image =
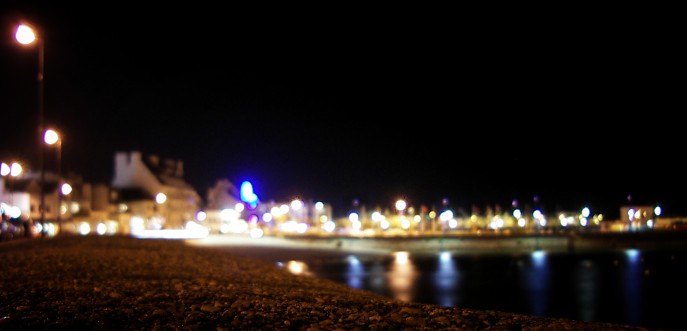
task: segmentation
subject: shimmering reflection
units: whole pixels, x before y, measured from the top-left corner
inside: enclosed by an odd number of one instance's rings
[[[550,269],[548,265],[547,254],[543,251],[534,251],[531,255],[531,267],[527,272],[525,279],[527,280],[527,286],[525,286],[528,292],[527,296],[530,300],[531,311],[533,315],[543,316],[547,316],[548,312],[547,310],[550,287]]]
[[[457,293],[454,292],[460,280],[460,275],[455,266],[450,252],[441,252],[439,255],[438,266],[437,270],[434,274],[434,280],[433,284],[436,290],[436,300],[438,304],[445,306],[455,306],[459,304],[456,299]]]
[[[293,260],[291,260],[285,263],[285,264],[280,262],[276,264],[278,265],[277,266],[286,268],[286,270],[293,274],[297,275],[301,275],[312,276],[312,274],[309,270],[308,266],[305,262],[301,261]]]
[[[600,274],[599,269],[595,262],[590,259],[584,259],[577,264],[574,273],[574,281],[573,282],[576,286],[577,302],[575,306],[579,308],[579,315],[583,321],[595,321],[597,318],[596,313],[598,310],[597,304],[599,301],[597,294],[599,291],[597,284],[601,282],[599,275]]]
[[[387,274],[388,283],[394,298],[407,302],[411,302],[414,297],[415,281],[418,275],[415,267],[409,257],[409,253],[404,251],[393,252],[394,259]]]
[[[301,274],[311,274],[390,297],[416,302],[481,309],[508,311],[530,315],[569,318],[594,322],[608,322],[643,326],[668,330],[685,330],[682,306],[671,304],[671,300],[681,300],[687,296],[687,286],[682,285],[687,277],[687,251],[682,250],[673,252],[626,250],[628,251],[563,253],[539,251],[524,255],[472,255],[468,254],[414,255],[403,252],[380,256],[340,255],[326,259],[304,260],[307,265],[299,261],[278,263],[279,267]]]
[[[347,261],[346,280],[348,286],[354,288],[359,289],[363,288],[363,279],[365,275],[365,271],[363,265],[357,257],[353,255],[349,255],[346,260]]]
[[[368,274],[369,278],[369,288],[374,292],[383,294],[387,295],[386,288],[387,290],[386,284],[387,286],[386,277],[386,272],[384,266],[381,262],[374,262],[369,268]]]
[[[625,300],[627,307],[627,314],[626,318],[629,324],[638,324],[640,320],[641,304],[641,289],[643,285],[642,282],[642,260],[639,251],[635,249],[625,250],[627,258],[627,265],[624,273],[625,277],[624,287],[626,296]]]

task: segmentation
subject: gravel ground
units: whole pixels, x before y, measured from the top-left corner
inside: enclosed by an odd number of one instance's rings
[[[349,288],[343,284],[321,279],[293,275],[264,260],[233,255],[224,248],[188,246],[182,240],[140,239],[128,237],[65,236],[56,238],[24,239],[0,243],[0,330],[7,330],[651,330],[639,327],[551,318],[534,317],[517,314],[402,302],[373,293]]]

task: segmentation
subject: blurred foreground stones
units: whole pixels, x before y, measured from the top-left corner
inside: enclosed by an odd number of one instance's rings
[[[369,292],[349,288],[343,284],[307,276],[296,276],[266,261],[231,255],[230,250],[186,245],[183,240],[139,239],[128,237],[65,236],[54,238],[27,239],[0,243],[0,330],[650,330],[639,327],[530,316],[492,311],[485,311],[402,302]]]

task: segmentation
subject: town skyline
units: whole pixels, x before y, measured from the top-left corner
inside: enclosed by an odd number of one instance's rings
[[[538,199],[545,205],[566,209],[587,204],[612,214],[618,205],[628,202],[664,204],[666,213],[687,213],[687,182],[673,146],[683,140],[673,105],[682,103],[675,87],[668,83],[673,52],[656,43],[657,34],[644,33],[613,33],[614,23],[593,19],[585,29],[569,29],[564,22],[545,31],[519,24],[505,32],[498,24],[474,34],[456,35],[455,29],[440,22],[418,26],[396,20],[363,20],[352,30],[346,20],[328,19],[303,20],[300,26],[283,17],[252,17],[247,11],[245,20],[228,20],[191,11],[160,17],[113,7],[114,16],[81,15],[67,5],[8,5],[2,13],[2,41],[0,105],[4,115],[2,161],[20,158],[37,164],[37,49],[19,46],[13,39],[13,25],[21,19],[40,26],[45,43],[45,124],[63,133],[62,169],[82,174],[89,182],[109,182],[114,152],[135,150],[184,161],[185,177],[201,195],[221,177],[236,183],[250,179],[265,199],[286,200],[297,195],[327,201],[344,209],[356,199],[368,205],[386,204],[400,196],[425,204],[439,204],[444,198],[465,208]],[[627,45],[646,45],[628,52]]]

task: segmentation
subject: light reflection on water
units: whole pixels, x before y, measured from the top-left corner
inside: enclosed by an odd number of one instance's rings
[[[360,256],[352,254],[342,258],[331,258],[325,262],[315,259],[311,261],[290,261],[280,265],[295,274],[310,275],[344,283],[353,288],[367,290],[407,302],[416,302],[479,309],[491,309],[547,317],[561,317],[593,322],[605,322],[670,329],[681,323],[677,306],[672,306],[662,297],[666,295],[678,299],[687,296],[687,288],[679,285],[687,276],[687,258],[684,253],[656,253],[652,255],[653,267],[647,266],[645,253],[635,250],[586,254],[561,254],[537,251],[527,254],[486,256],[458,254],[443,252],[433,255],[415,255],[402,251],[383,256]]]
[[[549,297],[550,285],[549,281],[550,277],[548,262],[546,252],[539,250],[532,252],[530,256],[531,264],[529,265],[522,263],[518,264],[522,273],[527,276],[523,278],[528,282],[524,287],[527,291],[527,298],[529,298],[530,308],[532,312],[532,315],[542,316],[546,316],[548,313],[547,309],[549,305],[548,299]]]
[[[455,306],[459,305],[460,299],[460,293],[456,293],[455,290],[460,281],[460,275],[455,265],[450,252],[440,252],[438,261],[439,263],[437,269],[433,276],[437,303],[443,306]]]
[[[291,260],[286,262],[286,264],[280,262],[276,264],[279,265],[277,266],[284,268],[284,267],[291,273],[297,275],[305,275],[312,276],[312,274],[309,270],[307,263],[300,261],[295,260]]]
[[[359,289],[363,289],[363,279],[365,275],[365,272],[363,264],[360,261],[355,255],[350,255],[347,257],[348,267],[346,274],[347,285],[352,288]]]
[[[643,259],[639,251],[635,249],[629,249],[625,251],[627,258],[627,263],[624,274],[625,275],[624,292],[626,296],[627,308],[626,318],[629,324],[638,324],[641,313],[640,303],[642,299],[641,291],[643,283],[642,268]]]
[[[599,290],[597,286],[600,282],[598,266],[596,262],[590,259],[584,259],[577,264],[573,276],[575,288],[577,295],[577,303],[576,305],[579,309],[579,316],[581,316],[583,320],[591,321],[596,319],[596,311],[598,311],[598,303],[600,299],[598,296]]]
[[[394,298],[407,302],[413,301],[415,294],[415,281],[418,276],[414,265],[409,258],[409,253],[404,251],[393,252],[394,259],[389,271],[386,274],[388,283],[393,294]]]

